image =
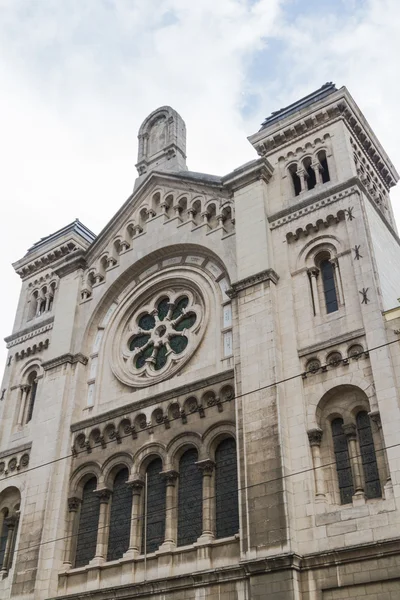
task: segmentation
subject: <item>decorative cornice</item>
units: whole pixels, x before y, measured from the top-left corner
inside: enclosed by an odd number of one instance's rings
[[[13,265],[17,273],[23,280],[31,276],[35,273],[48,267],[61,259],[65,260],[66,257],[78,251],[83,252],[83,251],[74,241],[68,241],[68,242],[50,250],[49,252],[45,253],[38,257],[33,257],[29,261],[29,254],[20,261],[19,261]]]
[[[0,459],[16,454],[26,451],[30,450],[32,446],[32,443],[27,443],[22,445],[11,448],[0,452]]]
[[[254,182],[261,180],[267,183],[271,179],[274,169],[267,159],[263,157],[245,164],[222,178],[223,186],[233,192]]]
[[[297,228],[294,232],[292,231],[288,232],[286,235],[287,242],[290,243],[296,241],[302,237],[307,237],[311,233],[316,233],[322,229],[324,230],[333,225],[335,225],[342,221],[345,221],[346,217],[346,212],[342,209],[337,212],[336,215],[329,214],[325,219],[321,218],[314,223],[309,223],[304,227]]]
[[[122,417],[131,412],[137,412],[145,408],[165,401],[174,399],[180,396],[188,395],[200,389],[227,381],[232,381],[234,371],[230,370],[198,381],[194,383],[178,387],[163,393],[161,393],[139,401],[132,402],[82,421],[72,424],[70,429],[72,433],[77,432],[115,418]]]
[[[335,337],[323,342],[315,344],[302,348],[298,350],[298,356],[303,357],[308,355],[313,354],[339,344],[352,341],[365,335],[364,329],[358,329]]]
[[[52,329],[54,320],[54,315],[29,327],[19,331],[11,335],[4,338],[8,349],[15,346],[42,333],[46,332]]]
[[[79,269],[86,269],[87,265],[85,257],[85,250],[79,249],[71,256],[66,260],[60,261],[53,266],[53,272],[61,278]]]
[[[86,365],[89,359],[80,353],[75,354],[67,353],[60,356],[49,360],[41,364],[43,368],[46,371],[56,368],[64,364],[73,364],[80,363]]]
[[[263,271],[256,274],[243,279],[235,283],[233,283],[230,289],[225,292],[230,298],[234,298],[242,291],[260,283],[272,281],[275,284],[277,284],[279,277],[276,272],[272,269],[267,269]]]
[[[48,348],[49,344],[49,338],[45,339],[45,340],[22,349],[21,351],[17,352],[16,352],[15,356],[16,360],[20,360],[26,357],[28,357],[44,350]]]
[[[326,206],[334,203],[347,197],[352,194],[360,194],[360,183],[357,177],[353,177],[335,186],[322,187],[319,191],[313,190],[310,192],[306,192],[307,198],[293,205],[268,217],[271,229],[277,228],[302,217],[309,213],[317,211]],[[301,196],[296,197],[301,199]]]
[[[320,428],[316,428],[314,429],[308,430],[307,433],[309,441],[310,446],[318,446],[318,448],[321,444],[323,433],[323,432]]]

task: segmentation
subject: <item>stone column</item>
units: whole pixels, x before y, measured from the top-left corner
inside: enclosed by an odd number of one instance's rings
[[[144,487],[144,479],[138,478],[125,483],[132,489],[132,503],[130,529],[130,542],[128,550],[123,557],[134,557],[140,554],[141,546],[142,524],[143,520],[142,515],[143,515],[142,506],[142,491]]]
[[[29,395],[30,390],[30,386],[28,385],[20,385],[21,393],[20,405],[17,424],[19,425],[23,425],[25,412],[26,412],[27,402]]]
[[[95,490],[94,493],[99,497],[100,503],[100,509],[97,538],[96,551],[95,556],[93,560],[97,562],[102,562],[106,560],[109,528],[109,518],[110,500],[112,493],[110,489],[104,488],[99,490]]]
[[[198,541],[208,542],[214,539],[215,535],[215,517],[214,513],[215,499],[215,488],[213,475],[215,463],[207,458],[206,460],[200,461],[196,463],[199,468],[202,472],[203,478],[203,486],[202,490],[203,494],[202,533]]]
[[[322,183],[321,165],[319,161],[317,160],[311,164],[311,166],[313,169],[315,174],[316,180],[316,185],[321,185]]]
[[[9,517],[6,517],[4,521],[6,525],[8,530],[5,550],[4,552],[3,563],[0,572],[0,579],[5,577],[8,571],[12,564],[12,560],[13,544],[14,536],[16,532],[16,527],[18,522],[18,518],[15,514]]]
[[[307,270],[309,275],[311,284],[312,294],[314,306],[314,310],[315,316],[319,316],[320,312],[319,298],[318,291],[317,280],[319,273],[319,269],[316,267],[312,267]]]
[[[382,453],[382,457],[383,467],[385,471],[384,474],[384,478],[386,482],[385,486],[392,484],[390,471],[388,463],[387,456],[383,434],[380,413],[379,411],[371,411],[369,414],[371,421],[375,424],[377,432],[379,436],[380,445],[380,449]]]
[[[168,550],[175,548],[176,544],[177,514],[177,503],[176,484],[179,473],[173,470],[165,471],[161,473],[164,476],[166,484],[166,507],[165,530],[165,537],[164,542],[161,546],[161,549]]]
[[[339,305],[344,305],[344,295],[343,291],[341,278],[340,274],[338,258],[334,256],[334,258],[330,260],[330,262],[333,268],[334,273],[334,277],[337,291]]]
[[[322,439],[323,431],[319,428],[307,430],[307,433],[311,449],[312,454],[314,473],[315,481],[316,499],[325,499],[325,487],[324,474],[322,469],[321,460],[320,447]]]
[[[348,423],[343,425],[343,430],[348,442],[349,453],[353,476],[354,486],[354,495],[359,496],[364,494],[363,482],[361,472],[361,459],[359,447],[357,439],[357,431],[355,423]]]
[[[66,537],[64,556],[64,564],[66,568],[71,567],[73,560],[73,553],[72,549],[74,545],[75,546],[78,523],[77,514],[79,510],[81,502],[81,499],[77,497],[68,498],[68,511],[69,509]]]
[[[300,180],[301,188],[301,193],[307,190],[306,182],[306,172],[304,168],[299,168],[296,173],[298,176]]]

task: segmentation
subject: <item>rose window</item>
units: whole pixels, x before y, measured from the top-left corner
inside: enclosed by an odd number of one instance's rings
[[[178,361],[185,353],[196,330],[200,320],[200,307],[196,305],[191,294],[187,293],[176,296],[172,294],[159,298],[146,310],[142,310],[132,319],[130,327],[130,335],[127,341],[127,357],[129,356],[130,367],[137,371],[157,372],[161,371],[169,363]]]

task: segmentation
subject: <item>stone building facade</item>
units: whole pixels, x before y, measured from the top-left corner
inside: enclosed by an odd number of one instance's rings
[[[78,220],[35,244],[14,266],[23,283],[13,329],[6,341],[9,352],[0,399],[0,597],[25,599],[290,600],[398,599],[400,595],[400,306],[400,245],[388,192],[399,176],[347,89],[327,84],[309,96],[273,114],[249,140],[259,157],[222,177],[193,172],[186,168],[186,136],[184,120],[170,107],[160,107],[145,120],[139,131],[138,177],[132,194],[97,237]]]

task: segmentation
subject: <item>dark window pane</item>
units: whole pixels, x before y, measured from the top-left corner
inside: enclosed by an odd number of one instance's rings
[[[306,169],[307,173],[307,186],[308,190],[314,189],[314,188],[316,184],[316,177],[314,169],[310,166]]]
[[[343,430],[343,420],[339,418],[332,421],[331,426],[336,465],[341,502],[342,504],[351,503],[354,492],[353,480],[348,450],[347,440]]]
[[[188,340],[186,336],[175,336],[171,338],[170,338],[169,342],[171,347],[174,352],[178,354],[182,352],[186,347],[188,343]]]
[[[153,329],[155,326],[155,317],[149,314],[147,314],[142,316],[139,320],[138,324],[140,328],[147,331]]]
[[[145,508],[147,519],[147,524],[146,533],[144,529],[145,518],[143,522],[142,553],[149,553],[156,551],[163,542],[165,535],[165,518],[166,496],[166,490],[164,478],[160,474],[162,470],[162,463],[161,459],[157,458],[148,465],[147,472],[147,499]]]
[[[179,464],[178,512],[178,546],[193,544],[202,533],[202,505],[203,501],[202,494],[202,474],[196,463],[198,459],[198,455],[196,449],[191,449],[184,453]]]
[[[152,354],[154,348],[153,344],[151,344],[137,357],[136,362],[136,368],[140,368],[144,366],[145,364],[146,359],[149,358]]]
[[[331,313],[338,310],[338,306],[333,267],[329,260],[322,261],[320,266],[322,277],[327,313]]]
[[[182,309],[186,308],[187,307],[189,302],[188,298],[185,296],[181,298],[175,303],[175,307],[172,314],[172,320],[174,320],[178,318],[182,313]]]
[[[373,438],[369,416],[365,410],[358,413],[356,420],[359,443],[364,474],[365,486],[365,493],[367,498],[376,498],[382,496],[377,464]]]
[[[163,319],[167,316],[169,309],[169,300],[170,299],[166,298],[162,300],[161,300],[158,305],[158,316],[160,321],[165,320]]]
[[[32,418],[35,401],[35,399],[37,391],[37,385],[38,385],[36,381],[34,381],[31,386],[31,388],[29,398],[29,402],[27,415],[26,422],[28,423]]]
[[[156,361],[154,366],[156,370],[159,370],[166,364],[167,360],[167,347],[163,344],[158,350],[156,357]]]
[[[95,476],[88,480],[83,489],[82,502],[81,506],[77,540],[75,567],[87,565],[95,556],[97,539],[99,517],[100,503],[99,499],[94,492],[97,485],[97,481]]]
[[[130,350],[134,350],[135,348],[139,348],[143,346],[149,341],[150,337],[150,335],[146,334],[142,334],[135,336],[131,341],[129,347]]]
[[[8,528],[5,521],[6,517],[6,514],[4,514],[4,519],[2,514],[1,518],[3,518],[3,523],[2,528],[0,535],[0,569],[3,565],[3,563],[6,545],[8,533]]]
[[[239,532],[238,494],[238,481],[237,470],[236,443],[233,438],[228,438],[220,443],[216,451],[215,458],[216,465],[215,470],[216,517],[216,537],[221,538],[231,536]]]
[[[320,159],[320,163],[322,167],[322,182],[325,183],[330,181],[330,177],[329,170],[326,157],[325,159],[324,157],[321,161]]]
[[[189,328],[193,326],[196,321],[196,315],[193,313],[189,313],[183,317],[175,327],[174,327],[176,331],[182,331]]]
[[[129,474],[127,468],[123,468],[116,476],[114,481],[112,499],[110,514],[110,523],[107,560],[109,561],[116,560],[122,557],[129,547],[130,537],[130,525],[132,506],[132,490],[126,484]]]

